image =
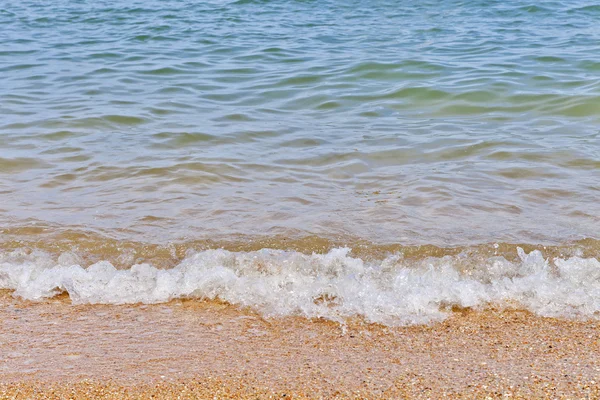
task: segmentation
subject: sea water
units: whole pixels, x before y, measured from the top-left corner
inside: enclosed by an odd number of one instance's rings
[[[455,307],[515,306],[548,316],[597,317],[600,303],[600,6],[587,0],[528,3],[513,1],[236,1],[57,1],[48,4],[32,1],[5,3],[0,10],[0,286],[25,299],[39,299],[67,292],[74,303],[156,303],[178,298],[218,299],[258,310],[266,315],[300,315],[340,320],[353,315],[384,324],[408,324],[440,320]]]

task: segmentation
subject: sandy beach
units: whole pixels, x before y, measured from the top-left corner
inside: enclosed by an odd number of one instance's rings
[[[447,321],[430,325],[392,328],[363,323],[359,319],[343,323],[292,317],[266,319],[251,311],[216,302],[180,301],[157,305],[108,306],[104,305],[73,306],[66,296],[36,303],[15,299],[6,290],[0,299],[0,320],[3,328],[0,334],[0,398],[366,398],[572,398],[597,398],[600,394],[600,345],[596,321],[573,321],[544,318],[519,310],[454,311]]]

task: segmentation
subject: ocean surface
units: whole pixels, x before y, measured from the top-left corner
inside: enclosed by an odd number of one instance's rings
[[[57,0],[5,2],[0,5],[0,287],[23,299],[38,300],[66,292],[74,303],[156,303],[181,298],[215,299],[261,311],[265,316],[298,315],[338,320],[353,317],[390,325],[438,321],[457,308],[518,307],[546,316],[596,318],[600,311],[600,4],[590,1],[372,1],[304,0],[120,1]]]

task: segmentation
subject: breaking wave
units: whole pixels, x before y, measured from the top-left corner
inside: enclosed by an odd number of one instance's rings
[[[352,256],[350,248],[335,248],[325,254],[308,255],[300,252],[268,249],[250,252],[235,252],[219,249],[191,253],[172,269],[160,269],[148,264],[136,264],[127,269],[118,269],[106,260],[85,267],[77,254],[66,252],[55,258],[41,251],[30,252],[20,249],[0,254],[0,288],[12,290],[14,296],[29,300],[40,300],[66,292],[74,304],[119,304],[167,302],[174,299],[219,299],[238,306],[249,307],[268,317],[292,315],[341,321],[349,317],[360,317],[369,322],[390,325],[410,325],[442,320],[449,315],[453,307],[481,309],[492,306],[522,308],[542,316],[574,318],[596,318],[600,313],[600,262],[595,258],[574,257],[546,259],[538,249],[527,253],[519,247],[517,261],[510,261],[501,256],[483,257],[460,255],[408,260],[400,254],[391,255],[382,260],[368,261]]]

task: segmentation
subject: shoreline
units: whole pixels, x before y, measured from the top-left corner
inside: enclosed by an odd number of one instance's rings
[[[577,321],[538,317],[528,312],[517,310],[456,311],[445,321],[425,326],[387,327],[350,319],[344,326],[334,322],[293,317],[267,319],[249,310],[214,301],[176,301],[164,304],[111,306],[105,305],[72,306],[66,296],[35,303],[14,299],[8,291],[0,292],[0,320],[3,326],[0,337],[0,398],[7,398],[148,398],[153,394],[160,398],[205,398],[214,395],[220,398],[306,398],[443,398],[504,397],[518,398],[595,397],[600,395],[600,336],[597,332],[597,321]]]

